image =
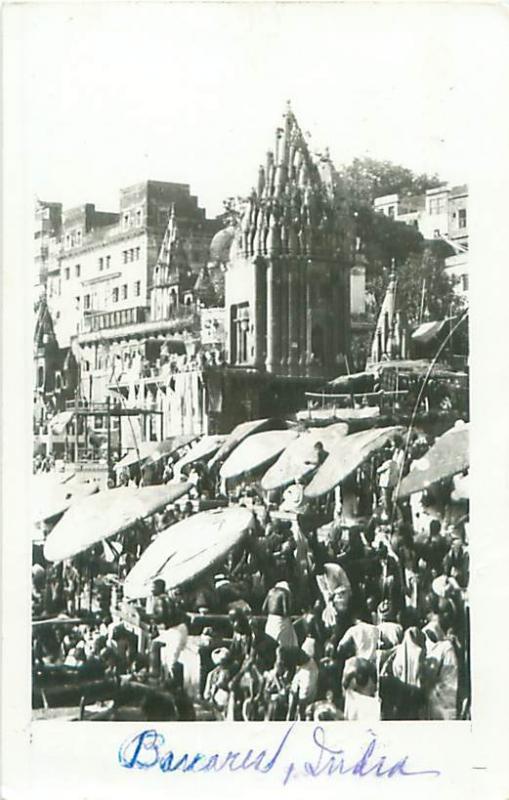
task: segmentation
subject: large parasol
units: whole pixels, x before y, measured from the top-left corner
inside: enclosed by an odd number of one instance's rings
[[[373,453],[380,449],[397,433],[401,433],[403,429],[397,425],[388,427],[372,429],[355,433],[338,440],[331,448],[329,454],[305,490],[305,496],[310,499],[318,497],[332,490],[365,461]]]
[[[433,484],[464,472],[469,468],[469,427],[468,423],[450,429],[440,437],[436,441],[423,457],[414,463],[413,468],[402,480],[397,495],[398,499],[428,488]]]
[[[169,456],[182,447],[193,441],[197,437],[194,435],[177,435],[159,442],[143,442],[139,444],[138,448],[130,451],[115,465],[115,469],[119,469],[132,466],[139,462],[148,461],[154,463],[163,458]]]
[[[35,524],[42,523],[64,513],[73,503],[80,499],[98,492],[99,487],[97,483],[91,482],[67,481],[63,484],[53,477],[37,476],[32,479],[32,504],[33,512],[32,517]]]
[[[199,461],[209,460],[217,451],[226,439],[226,435],[204,435],[199,441],[192,445],[190,449],[175,465],[175,473],[181,472],[183,468]]]
[[[192,484],[184,482],[138,488],[130,487],[107,490],[74,504],[48,535],[44,547],[44,556],[49,561],[58,561],[70,558],[100,542],[128,529],[138,521],[152,514],[169,503],[174,502],[190,490]]]
[[[227,437],[225,441],[214,456],[209,463],[209,467],[224,461],[237,446],[248,437],[259,432],[271,430],[282,430],[288,428],[288,422],[277,418],[262,418],[264,419],[253,420],[242,423],[236,426]]]
[[[251,512],[242,508],[229,508],[201,512],[171,526],[160,533],[154,541],[144,552],[124,581],[124,597],[128,599],[136,599],[150,596],[152,583],[156,579],[164,580],[166,590],[175,589],[199,577],[217,563],[225,558],[233,547],[239,543],[253,524],[254,519]]]
[[[172,455],[182,448],[190,444],[198,438],[196,434],[184,434],[182,435],[176,435],[158,443],[155,449],[149,456],[147,460],[148,463],[155,463],[163,458],[165,458]]]
[[[266,431],[252,435],[240,444],[231,454],[222,465],[220,469],[220,475],[223,480],[237,479],[244,475],[271,463],[277,458],[288,445],[299,437],[299,433],[295,430],[279,430],[277,431]]]
[[[309,428],[287,446],[278,459],[268,470],[262,478],[261,484],[262,490],[269,491],[282,488],[301,478],[315,470],[317,465],[312,463],[314,452],[314,447],[317,442],[321,442],[326,452],[340,438],[345,437],[348,432],[348,425],[344,423],[338,423],[322,428]]]

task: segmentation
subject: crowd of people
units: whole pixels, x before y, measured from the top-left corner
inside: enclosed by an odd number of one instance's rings
[[[398,483],[430,446],[430,438],[416,433],[409,442],[398,436],[361,466],[332,495],[310,503],[304,496],[305,483],[328,454],[318,441],[307,475],[280,492],[264,493],[256,479],[226,486],[203,463],[191,464],[184,475],[175,475],[175,456],[146,474],[135,469],[119,475],[119,484],[163,482],[184,478],[193,485],[188,495],[125,533],[63,564],[50,565],[37,553],[33,569],[33,613],[39,620],[61,614],[84,617],[69,625],[41,625],[33,640],[34,674],[41,680],[55,669],[84,681],[114,681],[117,706],[136,687],[146,719],[289,720],[450,720],[470,717],[468,500],[455,500],[453,478],[402,500],[395,498]],[[200,510],[234,504],[252,511],[252,523],[244,538],[221,563],[196,582],[173,591],[156,579],[149,599],[128,604],[121,596],[124,578],[159,532]],[[143,645],[122,617],[128,609],[139,621]],[[187,654],[193,641],[194,662]]]

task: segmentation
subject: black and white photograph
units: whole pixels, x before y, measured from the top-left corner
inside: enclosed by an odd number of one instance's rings
[[[504,228],[508,167],[509,18],[497,4],[354,2],[42,2],[5,3],[2,11],[4,54],[2,469],[3,532],[2,543],[2,721],[6,720],[4,797],[99,800],[135,795],[233,798],[283,791],[292,799],[314,791],[323,796],[399,798],[508,797],[501,732],[507,701],[503,677],[509,653],[500,626],[507,603],[508,428],[504,413],[509,386],[505,353],[508,280]]]
[[[125,164],[120,165],[112,131],[105,134],[97,167],[83,163],[51,176],[53,152],[37,168],[41,183],[34,201],[32,641],[32,707],[35,720],[179,721],[466,720],[470,718],[469,538],[469,187],[461,157],[448,164],[446,146],[422,151],[401,126],[370,143],[380,121],[364,102],[354,106],[369,118],[367,131],[346,113],[339,93],[331,115],[331,88],[318,100],[309,96],[314,81],[284,97],[289,81],[274,73],[268,104],[248,99],[250,83],[227,104],[221,86],[214,115],[199,110],[207,88],[173,64],[186,47],[181,42],[176,53],[156,53],[131,81],[138,120],[123,131]],[[85,92],[79,116],[55,134],[72,138],[62,148],[82,161],[88,143],[72,136],[81,122],[94,129],[103,104],[85,99],[102,79],[100,64],[73,64],[76,93]],[[76,105],[46,84],[48,102],[57,115],[75,114]],[[215,6],[207,12],[214,22],[244,23],[229,7]],[[151,70],[166,79],[135,101]],[[150,174],[128,151],[149,148]],[[123,113],[128,95],[116,92],[109,114]],[[220,168],[208,171],[202,188],[199,165],[204,158]],[[302,65],[320,80],[323,64],[306,64]],[[299,28],[299,14],[286,9],[289,24]],[[42,63],[41,85],[55,55]],[[342,57],[331,52],[330,67]],[[251,115],[258,123],[249,136]]]

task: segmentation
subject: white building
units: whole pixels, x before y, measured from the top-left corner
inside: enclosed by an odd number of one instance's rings
[[[446,259],[445,264],[446,272],[453,278],[457,279],[456,290],[459,295],[466,299],[468,292],[468,219],[467,215],[468,187],[464,185],[451,187],[446,184],[429,190],[421,195],[405,195],[393,194],[374,198],[374,210],[392,218],[396,221],[415,226],[425,239],[442,239],[455,250],[455,254]]]
[[[468,189],[466,185],[450,187],[446,184],[433,188],[420,195],[400,194],[392,194],[374,198],[374,210],[394,219],[417,227],[425,239],[445,237],[462,246],[468,248],[468,226],[467,215]]]

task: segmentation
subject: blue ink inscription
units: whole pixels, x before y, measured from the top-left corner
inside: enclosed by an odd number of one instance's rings
[[[178,754],[172,749],[165,749],[165,737],[155,729],[147,729],[124,741],[118,750],[118,761],[123,768],[144,770],[157,768],[164,773],[215,773],[225,771],[235,772],[249,770],[264,774],[271,772],[276,765],[282,766],[282,781],[285,786],[292,780],[303,777],[312,778],[351,775],[361,779],[369,776],[377,778],[388,778],[424,776],[437,777],[441,772],[435,769],[415,770],[410,768],[408,754],[394,760],[381,754],[376,735],[370,730],[370,741],[363,747],[359,757],[348,753],[342,748],[336,749],[326,742],[325,728],[317,726],[313,729],[311,745],[312,753],[308,760],[298,763],[294,760],[287,760],[284,765],[283,754],[288,748],[288,744],[294,725],[290,725],[272,754],[265,749],[255,752],[251,749],[244,752],[235,752],[204,754],[199,752]]]
[[[313,743],[318,749],[318,754],[315,761],[305,761],[303,765],[304,774],[313,777],[351,774],[361,778],[371,775],[378,778],[382,777],[391,778],[398,776],[406,777],[427,775],[436,777],[441,774],[439,770],[410,770],[407,766],[409,756],[407,755],[391,763],[388,760],[386,756],[378,756],[375,752],[377,744],[377,739],[374,733],[371,733],[371,740],[367,745],[358,759],[348,764],[345,749],[334,749],[326,744],[324,727],[316,726],[313,731]],[[288,766],[283,782],[285,786],[291,778],[300,777],[294,761]]]

